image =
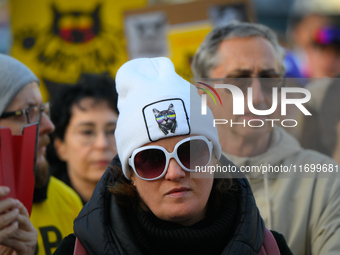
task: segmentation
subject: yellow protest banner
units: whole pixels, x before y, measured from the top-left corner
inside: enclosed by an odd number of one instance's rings
[[[113,77],[121,65],[127,61],[126,44],[123,32],[123,10],[145,7],[148,0],[131,0],[127,1],[113,0],[91,0],[87,1],[75,0],[70,1],[64,0],[56,0],[52,1],[46,0],[11,0],[11,21],[13,36],[12,56],[20,60],[28,66],[41,79],[41,89],[45,102],[48,98],[48,92],[53,93],[58,86],[65,84],[74,84],[82,73],[96,73],[109,72]]]
[[[170,50],[171,54],[169,56],[173,62],[176,68],[176,72],[181,76],[189,81],[192,76],[191,68],[190,66],[194,55],[196,51],[199,46],[203,41],[206,36],[213,28],[212,24],[209,22],[196,22],[180,25],[175,25],[170,27],[168,34],[168,41],[169,39],[171,49]]]

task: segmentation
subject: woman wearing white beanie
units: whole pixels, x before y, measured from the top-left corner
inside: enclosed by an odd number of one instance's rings
[[[127,62],[118,71],[116,78],[117,89],[119,96],[118,100],[119,116],[115,133],[118,153],[98,184],[90,201],[85,206],[74,222],[75,233],[65,239],[55,254],[150,254],[279,254],[279,247],[282,254],[291,254],[283,239],[278,246],[272,234],[267,230],[256,206],[249,184],[246,179],[214,179],[214,175],[203,171],[207,167],[221,166],[221,164],[232,165],[226,158],[221,158],[221,150],[216,129],[213,125],[213,117],[209,108],[206,115],[201,115],[201,100],[195,87],[176,74],[172,62],[166,58],[138,59]]]

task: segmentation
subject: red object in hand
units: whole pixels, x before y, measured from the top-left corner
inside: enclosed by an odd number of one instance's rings
[[[0,186],[6,186],[11,189],[10,193],[7,197],[15,198],[19,200],[24,204],[30,214],[32,208],[34,188],[35,181],[34,174],[34,170],[37,151],[38,131],[38,124],[30,124],[32,125],[24,126],[23,135],[17,135],[13,136],[10,129],[5,127],[0,127]]]

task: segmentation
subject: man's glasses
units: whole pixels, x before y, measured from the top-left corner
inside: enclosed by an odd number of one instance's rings
[[[197,171],[196,166],[200,168],[209,165],[211,158],[213,145],[205,136],[193,136],[182,140],[177,143],[172,153],[170,153],[164,148],[160,146],[147,146],[139,148],[133,151],[132,155],[129,159],[129,164],[132,168],[137,176],[141,179],[149,181],[155,180],[163,177],[167,170],[171,158],[175,159],[182,169],[189,172],[193,172]]]
[[[4,112],[0,117],[1,118],[6,118],[14,116],[20,116],[25,115],[28,124],[37,122],[40,123],[41,119],[43,113],[47,114],[49,117],[50,113],[50,103],[48,102],[44,104],[43,104],[40,106],[32,106],[23,110],[13,111],[8,112]]]
[[[94,143],[100,132],[104,132],[105,138],[111,145],[115,145],[115,131],[116,125],[114,125],[107,127],[102,131],[101,130],[97,130],[94,126],[80,125],[74,129],[74,136],[81,144],[85,145],[89,145]]]
[[[230,84],[236,86],[241,89],[243,93],[247,93],[247,88],[251,86],[254,81],[254,79],[258,79],[259,83],[260,81],[262,91],[267,94],[271,94],[273,90],[273,88],[277,88],[278,92],[280,92],[281,88],[285,86],[285,80],[282,76],[278,75],[276,76],[278,77],[272,77],[268,78],[260,77],[252,78],[254,77],[238,77],[232,78],[234,77],[228,78],[210,78],[200,79],[201,82],[207,83],[214,87],[215,84]]]

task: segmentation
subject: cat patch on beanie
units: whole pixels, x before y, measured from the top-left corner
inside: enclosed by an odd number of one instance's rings
[[[148,134],[150,141],[156,141],[163,138],[167,137],[190,134],[190,128],[188,116],[185,107],[184,102],[180,99],[168,99],[166,100],[158,101],[154,103],[148,105],[143,108],[143,114]]]

